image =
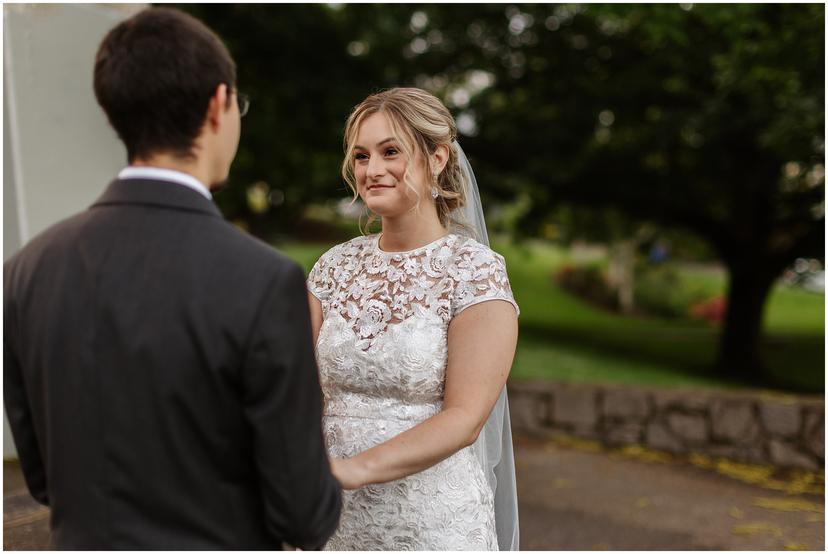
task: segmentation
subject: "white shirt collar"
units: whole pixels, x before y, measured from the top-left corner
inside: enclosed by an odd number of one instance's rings
[[[120,179],[147,179],[169,181],[186,186],[198,192],[204,196],[209,200],[212,200],[212,196],[208,188],[201,182],[191,175],[179,171],[162,168],[143,166],[129,166],[121,170],[117,177]]]

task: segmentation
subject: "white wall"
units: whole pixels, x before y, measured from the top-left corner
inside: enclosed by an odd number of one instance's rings
[[[3,219],[3,255],[4,261],[36,234],[56,222],[89,206],[126,163],[126,152],[95,100],[92,83],[95,53],[105,33],[118,22],[143,9],[145,4],[65,4],[5,4],[3,8],[3,112],[4,116]],[[4,412],[3,446],[4,458],[15,458],[16,453]]]

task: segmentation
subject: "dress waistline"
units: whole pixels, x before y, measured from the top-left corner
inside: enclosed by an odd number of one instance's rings
[[[442,408],[442,400],[427,402],[415,403],[387,397],[382,398],[358,393],[346,392],[337,392],[335,396],[326,397],[324,415],[328,417],[342,417],[383,420],[422,421],[439,413]]]

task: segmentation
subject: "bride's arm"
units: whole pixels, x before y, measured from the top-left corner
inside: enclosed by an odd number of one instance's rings
[[[484,302],[468,307],[451,321],[448,332],[448,357],[443,408],[441,412],[391,439],[359,454],[353,458],[332,460],[332,470],[345,488],[351,489],[374,483],[382,483],[402,478],[427,469],[474,442],[482,429],[507,379],[513,360],[517,339],[517,314],[512,305],[502,299]]]
[[[319,333],[323,320],[323,315],[321,302],[312,293],[308,292],[308,299],[309,303],[312,337],[314,348],[316,348]]]

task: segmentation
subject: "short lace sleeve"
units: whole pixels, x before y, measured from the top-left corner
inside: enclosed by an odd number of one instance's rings
[[[327,303],[333,283],[332,277],[330,274],[330,262],[332,250],[329,250],[318,259],[311,270],[307,279],[307,289],[324,305]]]
[[[452,296],[452,317],[457,315],[470,306],[483,302],[493,300],[504,300],[513,305],[519,316],[520,310],[513,296],[506,270],[505,260],[501,255],[478,243],[471,246],[464,246],[458,254],[452,268],[452,275],[456,281],[454,292]]]

